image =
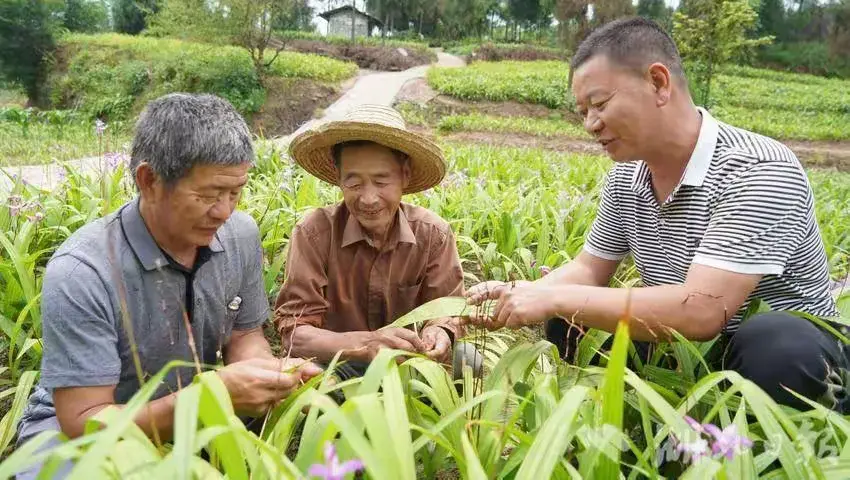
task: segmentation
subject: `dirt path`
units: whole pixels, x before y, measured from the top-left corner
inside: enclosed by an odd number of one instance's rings
[[[563,152],[573,152],[585,154],[604,154],[601,148],[596,142],[565,137],[544,137],[531,134],[519,133],[487,132],[458,132],[438,135],[442,139],[452,141],[487,144],[497,146],[508,146],[530,148],[540,148]],[[835,168],[840,171],[850,172],[850,142],[798,142],[788,141],[783,143],[793,150],[804,165],[811,168]],[[435,137],[434,132],[429,129],[417,127],[417,131]]]
[[[374,104],[391,106],[399,93],[409,82],[424,78],[425,74],[431,65],[425,65],[398,72],[373,72],[359,77],[353,87],[348,90],[342,97],[324,111],[320,118],[313,119],[305,123],[294,132],[286,136],[277,138],[273,141],[282,146],[287,144],[296,136],[306,130],[318,124],[330,121],[342,119],[352,108],[366,104]],[[458,57],[437,50],[438,60],[435,65],[443,67],[462,67],[466,64]]]

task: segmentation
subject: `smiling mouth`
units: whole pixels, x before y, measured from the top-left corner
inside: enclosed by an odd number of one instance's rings
[[[361,215],[368,217],[377,217],[382,211],[383,210],[368,211],[362,210],[360,211]]]

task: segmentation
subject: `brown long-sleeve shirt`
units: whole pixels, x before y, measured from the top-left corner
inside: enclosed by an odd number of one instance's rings
[[[419,306],[437,297],[463,295],[463,274],[454,236],[448,223],[427,209],[403,203],[385,245],[380,251],[373,247],[356,218],[350,215],[344,203],[314,210],[294,228],[290,241],[286,268],[287,276],[276,301],[275,321],[278,329],[285,336],[294,326],[305,324],[337,332],[377,330]],[[439,321],[439,325],[448,328],[458,339],[462,332],[455,322]]]

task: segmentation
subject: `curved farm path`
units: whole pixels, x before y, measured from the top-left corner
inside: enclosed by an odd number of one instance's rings
[[[280,146],[286,146],[294,136],[319,122],[341,119],[351,108],[365,104],[378,104],[390,106],[401,89],[408,81],[424,77],[430,65],[424,65],[398,72],[380,72],[365,70],[360,70],[354,82],[348,82],[347,90],[337,101],[325,109],[321,117],[306,122],[294,132],[286,136],[272,140]],[[29,183],[47,189],[54,189],[62,180],[63,165],[26,165],[18,166],[0,167],[0,191],[7,191],[12,184],[10,176],[15,175]],[[104,170],[103,160],[99,157],[88,157],[64,162],[70,167],[84,173],[96,173]],[[438,60],[435,65],[449,67],[461,67],[466,65],[461,58],[436,50]]]
[[[287,145],[292,138],[315,125],[320,123],[342,119],[348,111],[355,107],[366,104],[375,104],[391,106],[404,85],[409,81],[425,77],[426,72],[431,65],[423,65],[399,72],[371,72],[361,75],[347,92],[333,104],[325,109],[321,117],[306,122],[294,132],[286,136],[277,138],[273,140],[280,145]],[[462,67],[466,65],[461,58],[437,50],[436,53],[438,57],[437,66],[446,67]]]

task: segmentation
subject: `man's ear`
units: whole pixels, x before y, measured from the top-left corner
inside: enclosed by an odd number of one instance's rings
[[[160,181],[159,178],[150,165],[146,162],[141,162],[136,168],[134,173],[137,186],[142,195],[150,199],[155,198],[155,190]]]
[[[409,186],[411,178],[412,173],[411,164],[409,157],[405,157],[404,161],[402,163],[402,186],[404,190]]]
[[[669,70],[664,64],[655,62],[648,68],[648,78],[652,85],[656,96],[656,104],[659,108],[665,106],[670,100],[673,81],[672,76]]]

